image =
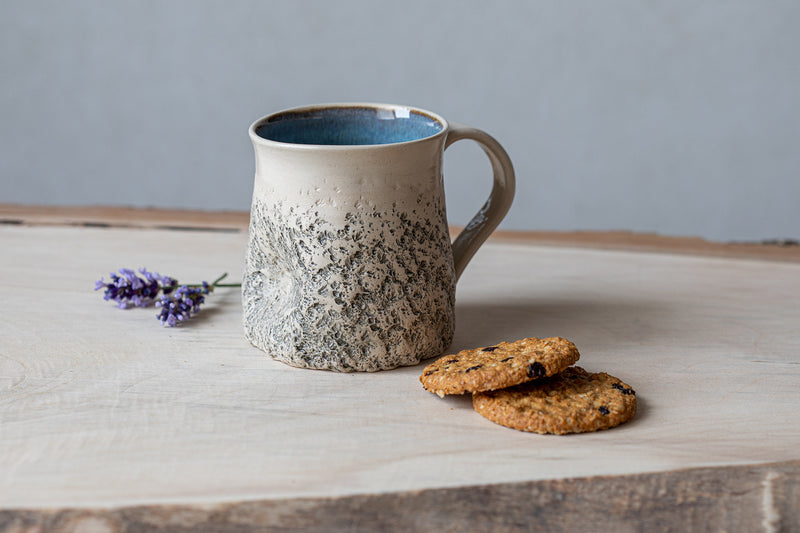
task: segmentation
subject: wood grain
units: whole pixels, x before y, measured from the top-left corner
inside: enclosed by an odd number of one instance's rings
[[[234,533],[244,531],[272,532],[301,530],[308,532],[399,532],[422,531],[473,532],[479,531],[510,532],[541,531],[571,533],[579,531],[661,532],[790,532],[800,530],[797,505],[800,500],[800,461],[775,464],[696,469],[674,472],[612,477],[597,477],[427,490],[394,494],[359,495],[337,498],[308,498],[252,501],[199,506],[175,505],[54,510],[0,509],[0,532],[25,531],[89,531],[141,533],[158,532]]]
[[[800,262],[800,245],[796,241],[777,239],[770,242],[736,242],[732,243],[714,242],[697,237],[675,236],[665,236],[652,233],[638,233],[627,231],[573,231],[569,232],[515,231],[499,230],[490,237],[493,241],[516,242],[535,245],[617,250],[737,258],[750,258],[775,261]],[[250,213],[241,211],[211,211],[95,206],[32,206],[8,204],[0,204],[0,224],[41,225],[68,225],[90,227],[130,227],[154,229],[172,229],[234,231],[246,231]],[[455,236],[461,229],[454,226],[451,233]]]
[[[0,223],[26,225],[48,225],[90,227],[129,227],[153,229],[184,229],[228,231],[246,231],[249,221],[249,213],[242,211],[212,211],[96,206],[34,206],[10,204],[0,204]]]
[[[295,525],[311,530],[429,529],[474,530],[524,530],[534,525],[565,532],[594,521],[619,531],[798,531],[798,488],[800,377],[800,266],[796,263],[538,245],[495,240],[480,250],[458,284],[456,338],[451,351],[529,336],[565,336],[581,349],[581,367],[615,374],[636,389],[640,407],[634,420],[613,430],[567,437],[531,435],[498,427],[473,412],[468,398],[439,398],[422,390],[417,366],[373,374],[340,374],[296,369],[277,363],[243,341],[239,293],[233,288],[213,293],[203,313],[179,329],[160,328],[153,309],[117,310],[92,290],[95,279],[122,266],[145,266],[188,282],[211,279],[224,270],[240,276],[246,238],[245,232],[0,224],[0,277],[3,281],[3,304],[0,308],[0,531],[181,531],[275,530]]]

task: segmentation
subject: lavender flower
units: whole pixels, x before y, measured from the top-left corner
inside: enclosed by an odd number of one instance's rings
[[[140,277],[131,269],[121,268],[118,273],[110,273],[111,281],[107,283],[102,278],[95,283],[95,291],[104,289],[104,299],[116,301],[119,308],[124,309],[131,305],[138,307],[145,307],[151,305],[160,292],[169,295],[177,286],[177,280],[148,271],[144,268],[140,268],[139,273],[144,277]]]
[[[220,283],[228,274],[223,274],[210,284],[204,281],[200,284],[178,286],[177,280],[168,276],[162,276],[140,267],[139,272],[143,277],[138,277],[133,270],[124,268],[115,273],[110,273],[111,281],[107,283],[101,278],[95,285],[95,290],[105,289],[104,299],[117,302],[117,306],[124,309],[131,305],[139,307],[147,307],[153,303],[162,309],[157,317],[163,325],[173,327],[186,320],[198,312],[207,295],[217,287],[240,287],[241,283],[225,284]],[[160,292],[161,296],[156,300]]]
[[[173,327],[186,320],[199,311],[200,306],[205,300],[205,295],[209,293],[212,289],[207,282],[203,282],[201,287],[190,287],[184,284],[176,290],[174,294],[162,296],[156,303],[156,307],[161,307],[161,312],[156,316],[160,320],[162,325]]]

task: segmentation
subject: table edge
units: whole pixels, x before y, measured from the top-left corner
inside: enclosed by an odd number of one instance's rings
[[[737,242],[713,242],[699,237],[673,236],[627,231],[530,231],[498,230],[489,239],[495,242],[507,242],[543,246],[566,247],[720,257],[786,262],[800,262],[800,243],[795,241]],[[212,211],[106,206],[47,206],[8,204],[0,204],[0,225],[39,226],[43,225],[112,228],[118,227],[146,229],[239,232],[246,231],[249,223],[249,213],[245,211]],[[450,231],[455,236],[461,229],[454,226]]]
[[[533,523],[549,531],[575,531],[585,527],[607,530],[636,524],[639,531],[712,531],[792,530],[800,524],[800,459],[771,463],[695,468],[663,472],[546,480],[337,497],[119,506],[113,507],[0,508],[0,533],[30,529],[38,531],[76,531],[87,525],[104,526],[103,531],[150,531],[179,530],[231,532],[252,528],[269,531],[300,528],[306,531],[372,530],[407,531],[444,528],[455,531],[501,529],[505,531],[524,531]]]

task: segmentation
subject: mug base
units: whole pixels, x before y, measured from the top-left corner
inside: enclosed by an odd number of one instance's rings
[[[442,355],[452,343],[452,339],[443,339],[442,348],[425,353],[421,352],[404,355],[387,355],[383,357],[366,359],[357,357],[351,357],[343,352],[332,354],[316,354],[312,356],[298,353],[281,355],[259,345],[251,339],[248,339],[252,345],[263,352],[272,359],[296,368],[319,370],[324,370],[342,373],[363,372],[374,372],[388,370],[408,366],[414,366],[420,364],[423,360],[434,358]]]

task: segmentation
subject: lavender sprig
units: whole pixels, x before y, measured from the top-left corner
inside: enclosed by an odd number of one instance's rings
[[[126,308],[131,304],[138,307],[146,307],[155,302],[155,306],[162,309],[156,316],[163,325],[173,327],[187,320],[198,312],[205,301],[205,296],[218,287],[241,287],[240,283],[226,284],[220,283],[228,274],[223,274],[210,284],[205,281],[199,284],[178,286],[178,282],[173,278],[153,273],[142,268],[138,270],[144,278],[138,277],[132,269],[119,269],[119,274],[111,273],[111,282],[106,283],[102,278],[95,283],[95,290],[105,289],[104,299],[116,301],[119,308]]]
[[[160,321],[162,325],[173,327],[186,320],[198,312],[201,304],[205,302],[205,294],[209,294],[210,288],[206,282],[202,288],[184,285],[178,288],[173,295],[164,295],[155,303],[156,307],[161,307],[161,312],[156,316]]]
[[[104,299],[117,302],[117,308],[126,309],[130,305],[138,307],[146,307],[154,302],[159,293],[170,294],[177,286],[177,280],[167,276],[162,276],[157,273],[147,271],[145,268],[140,268],[139,273],[144,277],[140,277],[131,269],[120,268],[118,273],[110,273],[111,281],[107,283],[102,278],[95,283],[95,291],[104,289]]]

